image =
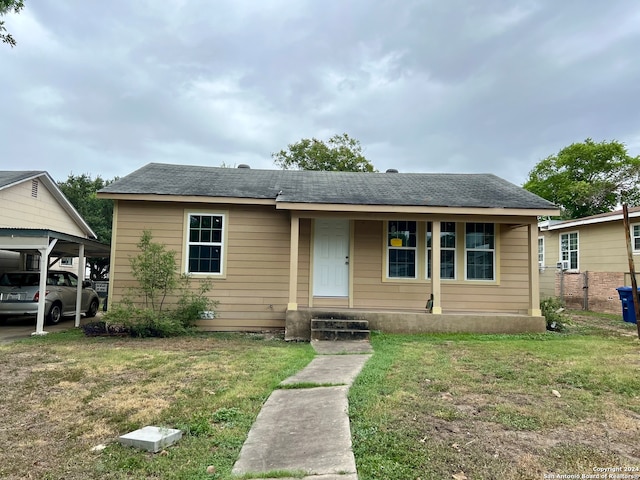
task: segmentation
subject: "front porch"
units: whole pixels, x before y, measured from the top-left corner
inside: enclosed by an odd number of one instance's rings
[[[509,334],[530,333],[543,333],[546,329],[546,323],[544,317],[521,314],[496,312],[444,312],[440,314],[427,313],[423,311],[373,310],[342,308],[310,308],[300,307],[295,310],[286,311],[285,334],[285,339],[289,341],[309,341],[311,337],[311,318],[318,318],[355,319],[367,320],[369,324],[369,329],[392,333],[414,334],[419,333],[455,333]]]

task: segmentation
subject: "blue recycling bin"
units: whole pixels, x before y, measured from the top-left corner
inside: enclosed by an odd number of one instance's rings
[[[616,288],[617,292],[618,291],[622,306],[623,320],[630,323],[637,323],[636,315],[635,314],[634,301],[632,287],[626,286]],[[638,288],[639,293],[640,292],[640,288]]]

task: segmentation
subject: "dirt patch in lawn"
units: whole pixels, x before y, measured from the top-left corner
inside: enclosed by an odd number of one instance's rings
[[[640,475],[640,447],[640,382],[638,373],[640,344],[633,336],[635,330],[612,319],[587,315],[572,315],[566,332],[516,336],[490,336],[452,335],[453,339],[436,336],[420,338],[390,336],[372,339],[377,352],[365,368],[366,381],[356,382],[351,393],[354,409],[354,447],[362,478],[382,478],[393,480],[408,478],[447,478],[523,480],[550,478],[595,478],[587,476],[602,472],[598,468],[628,468],[627,473]]]
[[[634,337],[638,336],[636,324],[626,322],[614,315],[600,315],[590,312],[572,311],[570,314],[570,321],[568,327],[569,331],[580,331],[586,329],[598,329],[616,335]]]
[[[213,422],[212,415],[219,408],[233,408],[242,419],[258,413],[271,374],[280,376],[282,368],[298,368],[300,354],[276,339],[248,335],[208,336],[162,339],[86,338],[79,336],[58,342],[45,339],[0,346],[0,453],[0,478],[11,480],[23,479],[64,478],[68,480],[92,478],[156,478],[148,473],[155,468],[153,456],[130,453],[93,453],[92,448],[101,444],[117,447],[118,436],[146,425],[153,425],[183,428],[186,438],[174,452],[187,452],[185,444],[201,442],[198,453],[184,453],[189,457],[178,466],[167,466],[168,470],[177,471],[190,462],[203,472],[210,460],[212,444],[223,446],[234,426],[229,425],[223,430]],[[238,453],[234,450],[222,462],[230,463]],[[235,438],[229,441],[236,450],[241,443]],[[214,436],[218,430],[226,438],[218,441]],[[182,478],[192,478],[196,474],[185,473]],[[196,430],[198,437],[188,435]]]
[[[496,410],[496,399],[482,395],[452,395],[438,394],[436,402],[444,401],[455,409],[458,413],[440,418],[441,409],[434,405],[430,409],[400,418],[394,426],[398,431],[411,432],[413,437],[404,447],[416,457],[424,456],[424,478],[430,478],[427,471],[439,474],[463,472],[468,479],[492,478],[519,480],[550,478],[550,474],[580,475],[594,472],[595,467],[619,467],[640,468],[640,415],[615,405],[605,405],[603,409],[611,412],[600,416],[592,416],[554,428],[545,428],[526,422],[526,408],[521,411],[523,417],[501,417],[496,411],[518,412],[518,398],[507,400]]]

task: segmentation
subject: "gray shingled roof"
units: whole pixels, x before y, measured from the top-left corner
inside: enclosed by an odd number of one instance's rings
[[[0,188],[13,184],[32,177],[40,175],[47,172],[41,171],[0,171]]]
[[[331,204],[426,206],[535,209],[557,209],[553,204],[509,182],[491,174],[370,173],[336,172],[287,170],[264,170],[240,168],[224,168],[151,163],[107,186],[101,192],[115,194],[145,194],[248,198],[257,199],[276,199],[280,202]]]

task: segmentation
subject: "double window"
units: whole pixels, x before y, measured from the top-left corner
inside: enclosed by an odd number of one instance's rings
[[[223,249],[225,221],[225,216],[221,214],[189,213],[188,218],[187,247],[187,254],[186,269],[187,273],[206,274],[223,274]]]
[[[470,223],[440,222],[440,278],[444,280],[453,280],[457,279],[458,261],[465,263],[465,280],[475,280],[494,281],[496,277],[496,226],[491,223]],[[432,278],[433,258],[433,222],[426,222],[425,242],[419,247],[418,242],[418,221],[389,221],[387,225],[387,279],[418,279],[417,260],[420,256],[424,262],[426,256],[426,271],[422,274],[427,278]],[[458,242],[458,237],[464,230],[464,242]],[[424,247],[424,258],[420,253]]]
[[[579,266],[578,262],[579,252],[579,243],[578,232],[572,232],[568,233],[560,234],[560,258],[563,263],[566,262],[569,270],[578,270]]]

